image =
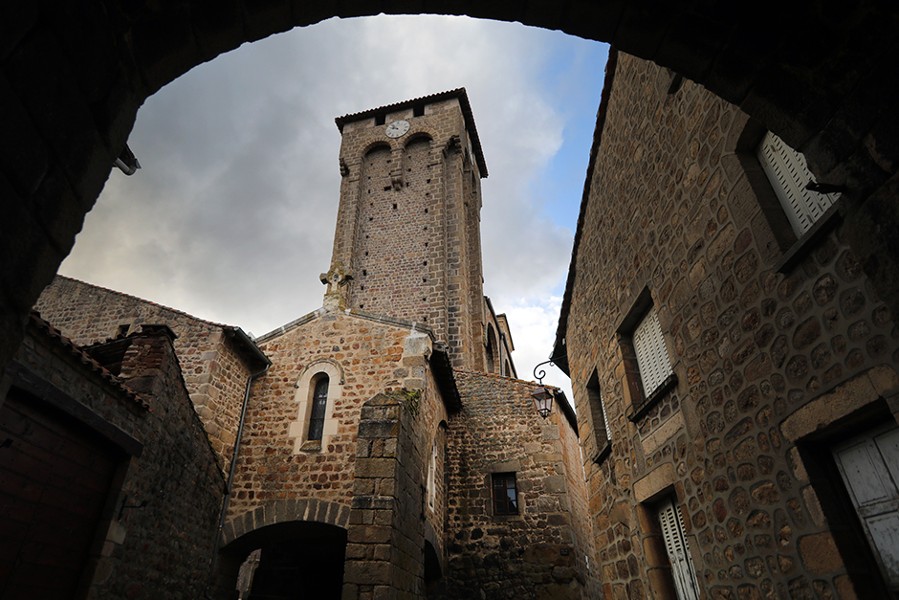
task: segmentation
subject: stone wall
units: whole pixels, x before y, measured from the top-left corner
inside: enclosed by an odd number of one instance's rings
[[[364,404],[360,415],[353,504],[348,531],[348,545],[343,598],[347,600],[367,599],[378,600],[423,598],[424,594],[424,525],[426,506],[424,483],[426,456],[420,443],[422,426],[417,422],[419,412],[416,397],[400,392],[379,395]]]
[[[109,372],[84,367],[92,363],[66,346],[46,326],[32,327],[16,359],[38,378],[78,403],[77,417],[96,427],[103,421],[143,446],[138,455],[128,457],[122,452],[120,471],[113,483],[113,495],[106,504],[96,552],[91,558],[89,598],[158,598],[162,591],[167,598],[201,598],[206,591],[217,532],[217,521],[225,484],[201,424],[192,408],[169,337],[164,333],[136,333],[123,342],[121,381],[139,397],[128,400],[108,394]]]
[[[852,597],[845,563],[848,545],[837,544],[817,503],[823,478],[808,474],[810,438],[785,435],[781,425],[803,407],[882,364],[889,365],[884,385],[817,427],[818,441],[828,448],[850,433],[839,424],[853,416],[863,428],[890,416],[882,398],[892,393],[899,348],[899,334],[885,304],[877,297],[847,243],[838,217],[815,236],[786,249],[777,239],[745,165],[751,164],[751,150],[740,146],[753,126],[741,111],[687,80],[677,91],[672,72],[621,53],[606,82],[613,87],[601,110],[594,157],[573,265],[573,288],[565,338],[582,437],[601,448],[595,437],[604,433],[586,386],[595,368],[611,435],[611,454],[585,453],[597,558],[607,597],[639,598],[661,593],[668,587],[667,560],[660,549],[654,502],[673,495],[683,512],[688,542],[700,587],[711,597]],[[639,411],[628,380],[630,368],[619,330],[646,289],[656,310],[677,380],[672,390]],[[860,594],[875,575],[870,562],[854,581]]]
[[[77,344],[85,346],[110,340],[136,330],[143,324],[166,324],[178,335],[174,342],[185,381],[196,410],[202,420],[224,473],[230,462],[243,399],[251,369],[245,357],[225,334],[225,326],[202,320],[182,312],[131,296],[58,275],[41,295],[35,308],[42,316]]]
[[[449,420],[447,461],[449,504],[447,517],[448,571],[441,598],[578,598],[595,597],[595,582],[589,575],[587,564],[590,542],[575,532],[583,524],[577,520],[585,510],[583,494],[569,488],[575,481],[583,489],[578,454],[575,434],[558,408],[545,422],[536,412],[531,395],[537,384],[491,375],[459,371],[456,378],[463,401],[462,411]],[[491,474],[515,472],[519,495],[519,515],[493,515]],[[567,472],[573,465],[575,473]]]

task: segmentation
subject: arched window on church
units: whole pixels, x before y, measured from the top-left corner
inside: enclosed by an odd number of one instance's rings
[[[486,370],[489,374],[495,372],[497,346],[495,333],[491,324],[488,324],[487,329],[487,336],[485,348],[486,360]]]
[[[329,378],[327,374],[322,374],[314,380],[313,400],[309,424],[308,440],[321,440],[323,433],[328,394]]]

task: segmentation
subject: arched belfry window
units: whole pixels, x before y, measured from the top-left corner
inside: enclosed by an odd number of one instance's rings
[[[496,337],[492,325],[488,324],[487,331],[487,336],[485,348],[486,360],[486,371],[491,374],[495,371],[497,347]]]
[[[329,378],[326,374],[322,374],[315,379],[312,400],[312,406],[309,424],[308,440],[322,440],[328,396]]]

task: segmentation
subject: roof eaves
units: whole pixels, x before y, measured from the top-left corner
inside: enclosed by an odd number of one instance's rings
[[[236,341],[250,359],[256,363],[254,366],[260,369],[272,365],[271,361],[263,352],[254,341],[242,328],[235,326],[225,326],[223,330],[227,336]]]
[[[429,359],[430,365],[444,402],[449,413],[456,413],[461,410],[462,406],[461,397],[455,380],[454,371],[446,348],[439,344],[435,344]]]
[[[466,89],[462,87],[455,89],[424,96],[378,107],[355,113],[349,114],[335,118],[335,122],[341,133],[345,124],[362,120],[408,108],[416,104],[437,102],[457,97],[459,101],[472,144],[481,177],[485,179],[488,175],[487,167]]]
[[[80,363],[96,374],[113,390],[121,397],[136,404],[145,410],[150,410],[150,405],[137,394],[128,389],[121,380],[63,334],[40,316],[35,310],[30,313],[29,325],[70,353]]]
[[[563,390],[553,387],[555,391],[554,396],[556,403],[562,411],[567,421],[574,431],[575,435],[579,437],[579,433],[576,415],[567,398]]]

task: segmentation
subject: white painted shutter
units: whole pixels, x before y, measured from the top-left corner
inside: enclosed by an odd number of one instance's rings
[[[808,183],[814,180],[803,155],[790,147],[774,134],[768,131],[758,146],[758,158],[789,219],[797,238],[802,236],[824,213],[837,200],[837,194],[823,194],[810,191],[804,188]]]
[[[633,343],[639,371],[645,394],[649,397],[672,373],[672,369],[656,311],[652,307],[634,331],[633,338]]]
[[[899,428],[893,427],[888,430],[860,436],[838,447],[834,451],[838,466],[859,517],[890,589],[895,592],[899,591]]]
[[[429,508],[434,509],[436,496],[436,477],[437,455],[437,443],[435,439],[432,445],[432,450],[428,466],[427,481],[427,496]]]
[[[600,406],[606,434],[606,439],[611,442],[611,432],[607,416],[607,413],[602,394],[601,395],[601,391],[599,397]]]
[[[677,594],[679,600],[698,600],[699,596],[695,573],[684,533],[683,522],[679,507],[675,506],[672,500],[667,500],[659,507],[659,519],[666,550],[672,570],[673,577]]]

